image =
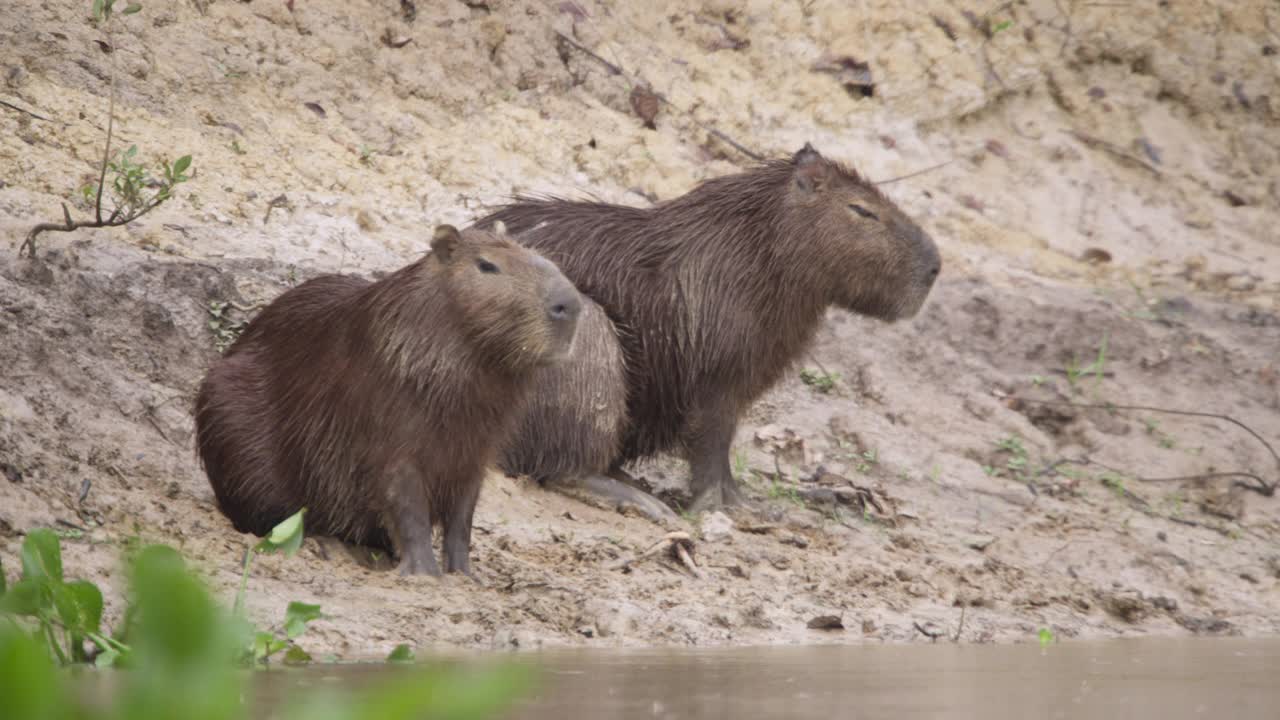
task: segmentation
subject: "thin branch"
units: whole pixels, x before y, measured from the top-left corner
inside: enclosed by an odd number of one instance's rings
[[[104,33],[106,34],[108,46],[114,48],[110,54],[111,69],[109,83],[109,110],[106,140],[95,201],[95,217],[98,222],[102,223],[102,198],[106,173],[108,168],[114,121],[114,110],[116,90],[116,71],[117,65],[111,29],[112,18],[108,16],[104,23]],[[34,243],[32,243],[31,251],[34,256]]]
[[[0,100],[0,106],[8,107],[13,110],[43,121],[52,122],[50,119],[5,101]]]
[[[694,124],[707,133],[728,144],[736,150],[755,161],[764,161],[764,156],[749,149],[718,129],[706,125],[693,116],[691,112],[676,105],[661,94],[654,92],[654,97],[661,103],[669,107],[687,118]],[[556,36],[563,42],[586,55],[600,64],[612,75],[621,75],[624,79],[628,79],[628,73],[619,65],[609,61],[563,34],[557,31]]]
[[[1227,421],[1241,428],[1261,443],[1271,455],[1280,470],[1280,456],[1270,443],[1250,427],[1237,419],[1224,414],[1194,411],[1189,411],[1138,405],[1124,405],[1108,403],[1097,404],[1062,401],[1039,400],[1015,396],[1014,401],[1048,406],[1069,407],[1083,409],[1128,410],[1194,417],[1202,417]],[[1266,482],[1254,474],[1241,472],[1203,474],[1181,478],[1164,478],[1142,479],[1150,482],[1225,476],[1248,477],[1256,480],[1260,483],[1258,487],[1243,485],[1268,497],[1274,496],[1277,484]]]
[[[934,171],[955,162],[956,158],[953,158],[946,161],[903,175],[883,180],[872,181],[871,184],[876,185],[880,185],[892,183],[908,179]]]

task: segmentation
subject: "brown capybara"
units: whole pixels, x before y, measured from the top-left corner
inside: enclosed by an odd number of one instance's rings
[[[627,409],[623,422],[603,424],[601,437],[576,443],[584,447],[620,447],[609,469],[616,470],[624,462],[666,451],[682,451],[690,465],[694,510],[738,502],[741,493],[731,473],[729,453],[740,415],[792,365],[809,346],[829,305],[889,321],[915,316],[924,303],[940,270],[940,256],[932,239],[888,198],[850,169],[828,160],[807,144],[790,159],[768,162],[747,172],[708,180],[687,194],[646,209],[553,198],[520,198],[476,223],[481,228],[500,221],[524,243],[554,261],[586,297],[599,304],[615,325],[624,356]],[[589,403],[572,391],[593,384],[567,379],[582,370],[572,357],[565,364],[541,371],[532,411],[564,417],[556,427],[574,433],[590,425],[580,415]],[[558,458],[552,470],[585,477],[602,472],[590,453],[578,459]],[[528,440],[516,436],[511,445],[529,458]],[[580,337],[585,346],[607,344],[608,338]],[[609,427],[621,428],[619,440],[607,436]]]
[[[469,573],[470,531],[483,473],[516,422],[537,370],[566,357],[574,340],[581,299],[571,283],[548,260],[514,243],[498,226],[493,232],[440,226],[435,232],[430,254],[377,282],[341,275],[320,276],[286,292],[257,315],[225,355],[211,367],[198,393],[195,415],[198,451],[221,509],[240,531],[261,534],[304,506],[308,531],[393,551],[403,574],[440,573],[432,548],[432,526],[442,526],[445,570]]]

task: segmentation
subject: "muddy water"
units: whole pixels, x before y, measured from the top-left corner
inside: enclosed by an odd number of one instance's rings
[[[1022,720],[1033,718],[1280,718],[1280,640],[1198,639],[1061,643],[1042,648],[1037,645],[956,645],[772,647],[690,651],[552,651],[524,656],[543,670],[540,691],[522,701],[506,718],[569,720],[579,718],[823,718],[971,718]],[[334,680],[360,685],[386,672],[376,665],[341,669]],[[274,691],[294,681],[277,674]]]

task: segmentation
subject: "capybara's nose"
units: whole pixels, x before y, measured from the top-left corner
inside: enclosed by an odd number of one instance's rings
[[[568,322],[576,320],[581,308],[581,299],[576,289],[567,288],[552,293],[547,306],[548,317],[554,322]]]

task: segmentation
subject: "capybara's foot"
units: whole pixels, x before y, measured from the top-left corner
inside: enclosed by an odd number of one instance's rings
[[[689,509],[694,513],[698,513],[746,505],[748,500],[734,479],[730,478],[724,481],[714,482],[701,491],[694,499]]]
[[[569,481],[555,481],[547,483],[547,487],[580,500],[622,510],[630,508],[661,526],[679,519],[672,509],[650,494],[612,478],[602,475],[592,474]]]
[[[398,569],[401,576],[422,575],[441,576],[441,572],[430,545],[424,549],[420,548],[416,549],[412,548],[408,549],[402,554]]]

